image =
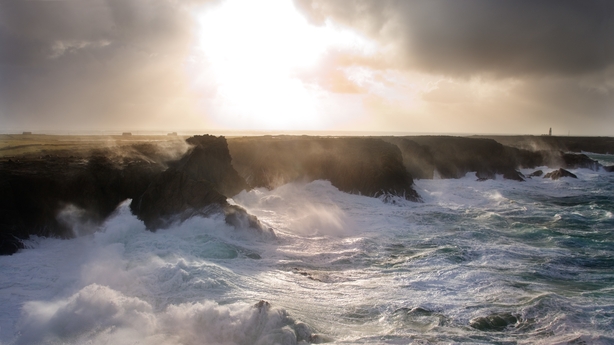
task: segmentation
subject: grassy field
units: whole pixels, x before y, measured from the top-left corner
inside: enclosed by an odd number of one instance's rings
[[[93,150],[102,149],[110,149],[128,145],[132,145],[142,143],[149,143],[172,144],[175,142],[182,145],[187,136],[147,135],[119,135],[115,136],[97,135],[55,135],[33,134],[4,134],[0,136],[0,158],[7,158],[19,156],[40,155],[62,155],[66,154],[77,155],[85,155]]]

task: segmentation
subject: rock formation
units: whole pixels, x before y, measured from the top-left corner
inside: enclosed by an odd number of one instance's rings
[[[614,138],[610,137],[584,137],[562,136],[531,136],[525,135],[523,136],[475,136],[479,138],[487,138],[495,140],[504,145],[531,151],[552,151],[575,152],[589,152],[607,154],[614,154]]]
[[[412,187],[413,181],[412,177],[403,166],[400,150],[393,145],[376,138],[355,138],[349,137],[339,138],[299,137],[285,136],[269,137],[251,137],[229,139],[229,149],[233,159],[232,163],[235,168],[251,187],[259,187],[274,188],[285,183],[296,181],[311,181],[319,179],[327,180],[341,191],[369,196],[395,195],[404,197],[409,200],[419,201],[419,196]]]
[[[127,145],[103,150],[82,149],[55,151],[55,155],[43,154],[0,158],[0,254],[10,254],[22,247],[22,240],[34,235],[66,238],[75,236],[75,224],[91,224],[91,230],[106,219],[123,200],[132,199],[131,210],[151,230],[168,227],[173,221],[181,221],[194,215],[223,214],[227,223],[238,228],[252,228],[268,232],[257,219],[238,206],[228,204],[227,198],[252,187],[274,188],[288,182],[324,179],[342,191],[393,200],[396,195],[416,202],[421,199],[413,188],[413,178],[433,178],[436,171],[441,178],[460,178],[473,171],[479,180],[492,179],[498,175],[521,182],[525,177],[516,169],[543,166],[560,169],[547,174],[544,178],[577,177],[565,169],[586,168],[596,170],[614,171],[614,166],[603,167],[586,155],[554,150],[531,151],[516,147],[505,146],[493,139],[438,136],[386,137],[344,137],[332,138],[296,136],[226,138],[203,135],[187,139],[190,149],[180,157],[186,148],[182,141],[180,149],[165,150],[151,143]],[[612,139],[589,139],[592,148],[609,149]],[[544,172],[536,171],[528,177],[540,176]],[[561,146],[561,141],[548,144]],[[580,146],[573,146],[577,150],[586,149]]]
[[[60,216],[61,211],[71,206],[79,211],[70,220],[74,222],[97,224],[107,218],[123,200],[137,197],[143,193],[155,176],[165,169],[164,162],[129,156],[118,157],[113,151],[92,151],[89,156],[76,157],[66,151],[54,156],[48,155],[38,157],[28,156],[17,159],[0,162],[0,233],[3,241],[1,254],[9,254],[22,247],[21,241],[32,235],[66,238],[74,237],[73,226]]]
[[[539,177],[543,175],[543,171],[542,170],[538,170],[528,175],[529,178],[534,177]]]
[[[478,180],[493,179],[500,173],[506,179],[524,181],[524,176],[516,169],[525,168],[534,168],[540,166],[547,166],[551,168],[561,168],[570,169],[585,168],[597,171],[602,167],[598,162],[583,154],[571,153],[555,150],[532,151],[506,146],[492,139],[471,137],[425,136],[416,136],[412,137],[388,137],[383,139],[398,146],[402,153],[404,167],[416,178],[433,178],[435,170],[443,178],[462,178],[466,173],[474,171]]]
[[[226,139],[222,137],[204,135],[188,138],[187,142],[194,146],[177,162],[173,164],[153,181],[141,196],[132,200],[131,207],[132,212],[143,221],[148,229],[155,230],[167,227],[175,221],[181,221],[195,215],[207,216],[216,213],[222,212],[226,214],[226,222],[236,227],[245,226],[263,230],[262,226],[257,219],[238,206],[232,206],[227,203],[226,199],[249,187],[232,167]]]
[[[544,178],[550,178],[553,180],[558,180],[559,178],[566,177],[576,178],[578,177],[574,174],[562,168],[561,167],[560,169],[550,172],[545,175],[544,174]]]
[[[521,166],[537,166],[540,161],[539,154],[523,150],[506,147],[490,139],[484,139],[442,136],[420,136],[416,137],[389,137],[384,139],[398,146],[402,153],[404,166],[415,178],[433,178],[435,170],[443,178],[459,178],[465,176],[469,172],[476,172],[477,179],[494,179],[497,174],[501,174],[505,178],[520,181],[524,180],[523,175],[515,169]]]

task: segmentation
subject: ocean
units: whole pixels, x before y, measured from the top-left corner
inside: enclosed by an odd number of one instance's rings
[[[340,192],[327,181],[287,184],[273,190],[259,189],[244,191],[229,201],[247,209],[275,233],[258,233],[248,229],[238,230],[224,223],[224,217],[192,218],[165,230],[150,232],[131,214],[127,201],[94,233],[67,240],[32,237],[27,248],[14,255],[0,257],[0,344],[299,344],[312,343],[355,344],[614,344],[614,174],[577,168],[578,179],[566,178],[555,181],[539,177],[520,182],[501,179],[478,182],[472,172],[460,179],[414,181],[423,202],[417,203],[401,199],[383,200]],[[606,165],[614,164],[614,155],[589,155]]]

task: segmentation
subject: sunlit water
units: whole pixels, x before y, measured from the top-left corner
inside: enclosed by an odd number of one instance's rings
[[[473,173],[460,180],[419,180],[415,186],[425,202],[416,203],[400,200],[386,204],[377,199],[342,193],[325,181],[286,185],[272,191],[260,189],[241,193],[233,199],[275,230],[276,237],[228,227],[221,218],[194,218],[172,228],[152,233],[122,205],[96,234],[71,240],[33,239],[31,247],[12,256],[0,257],[0,344],[287,344],[328,341],[341,344],[477,343],[612,344],[614,340],[614,173],[577,169],[578,180],[567,178],[556,181],[536,177],[521,183],[499,179],[476,183]]]

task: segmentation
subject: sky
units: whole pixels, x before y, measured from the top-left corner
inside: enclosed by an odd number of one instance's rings
[[[247,131],[295,132],[306,131],[332,131],[404,133],[503,134],[546,134],[551,127],[554,135],[614,136],[614,1],[604,0],[257,0],[0,0],[0,132],[21,131]]]

